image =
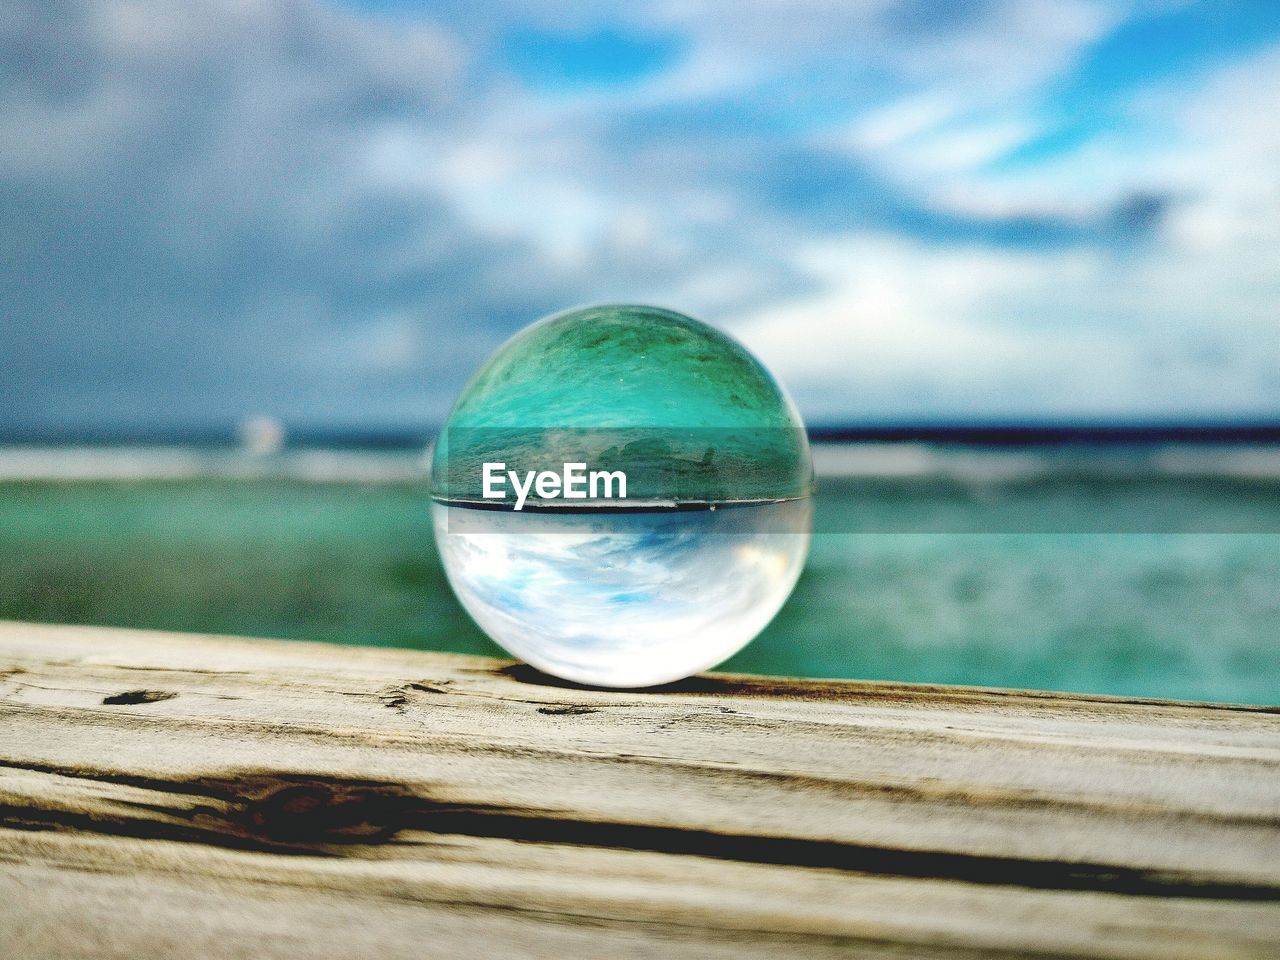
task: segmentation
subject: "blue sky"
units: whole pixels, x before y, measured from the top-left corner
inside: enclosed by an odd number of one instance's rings
[[[508,335],[545,313],[589,301],[638,300],[686,311],[735,333],[781,376],[811,421],[1280,417],[1280,6],[1268,0],[1029,0],[578,3],[439,2],[34,2],[15,0],[0,21],[0,364],[0,425],[22,431],[221,426],[258,412],[299,424],[371,427],[437,423],[469,372]]]

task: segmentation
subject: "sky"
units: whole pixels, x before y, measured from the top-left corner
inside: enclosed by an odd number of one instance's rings
[[[0,10],[0,431],[35,436],[79,431],[217,429],[258,413],[306,428],[428,428],[440,422],[465,379],[508,336],[543,315],[587,302],[651,302],[696,316],[735,334],[781,379],[811,424],[1024,420],[1206,420],[1280,418],[1280,5],[1270,0],[790,0],[659,0],[651,3],[364,0],[7,1]]]

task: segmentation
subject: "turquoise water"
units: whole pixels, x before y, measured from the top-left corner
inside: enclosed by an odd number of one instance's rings
[[[600,470],[625,469],[634,495],[645,499],[725,502],[806,496],[811,482],[807,439],[799,413],[770,374],[736,341],[697,320],[660,308],[631,305],[606,305],[569,311],[528,326],[494,353],[465,386],[435,441],[434,468],[437,495],[455,501],[481,499],[482,463],[509,462],[527,468],[558,469],[565,462],[585,462]]]
[[[1275,533],[1162,533],[1169,516],[1207,517],[1205,530],[1239,529],[1224,520],[1245,510],[1243,530],[1280,527],[1280,502],[1274,484],[1229,485],[1144,480],[1006,485],[943,484],[917,479],[820,481],[819,524],[811,558],[791,600],[764,633],[723,668],[773,674],[929,681],[1259,703],[1280,703],[1280,554]],[[398,481],[367,482],[265,476],[105,481],[10,480],[0,483],[0,618],[243,634],[498,654],[451,597],[434,550],[426,484]]]

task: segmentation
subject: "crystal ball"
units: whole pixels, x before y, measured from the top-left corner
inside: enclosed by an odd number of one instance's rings
[[[582,684],[616,688],[646,687],[676,681],[720,663],[749,643],[776,615],[795,586],[809,549],[813,468],[803,424],[790,398],[762,365],[728,335],[680,313],[648,306],[606,305],[568,311],[532,324],[497,350],[464,387],[437,439],[432,460],[432,509],[437,545],[451,587],[470,616],[500,647],[545,673]]]

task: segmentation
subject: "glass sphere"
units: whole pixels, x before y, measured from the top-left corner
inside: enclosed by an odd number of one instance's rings
[[[720,663],[746,645],[774,617],[792,591],[809,549],[812,473],[807,437],[795,407],[771,375],[736,340],[687,316],[654,307],[611,305],[569,311],[538,322],[503,345],[465,386],[436,442],[432,465],[433,513],[437,544],[448,579],[468,614],[504,649],[550,675],[599,687],[642,687],[675,681]]]

